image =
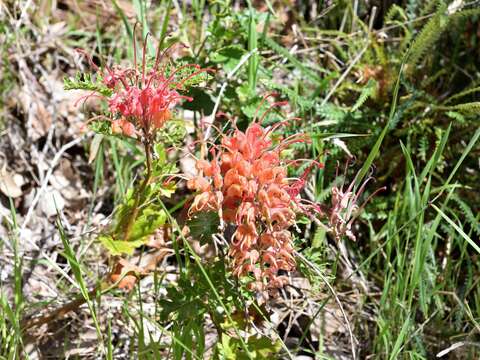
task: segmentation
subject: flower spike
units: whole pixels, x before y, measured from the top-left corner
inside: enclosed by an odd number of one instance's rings
[[[198,176],[188,181],[187,185],[191,190],[196,190],[197,194],[189,210],[189,214],[201,211],[217,211],[221,214],[223,222],[236,226],[228,254],[232,260],[233,274],[239,278],[251,277],[249,288],[261,292],[266,296],[275,292],[287,283],[288,279],[279,273],[292,271],[296,265],[293,256],[292,235],[288,229],[295,223],[296,212],[302,211],[296,201],[292,201],[292,183],[288,180],[286,167],[280,156],[282,146],[274,146],[270,137],[272,130],[263,128],[259,123],[254,122],[243,132],[236,128],[230,135],[222,135],[221,146],[214,147],[211,160],[197,160]]]

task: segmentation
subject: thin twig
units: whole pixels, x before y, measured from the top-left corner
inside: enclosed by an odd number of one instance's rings
[[[308,260],[302,255],[298,252],[294,250],[294,255],[301,259],[304,263],[311,267],[327,286],[334,297],[341,311],[344,318],[347,329],[349,333],[351,345],[351,349],[353,360],[356,359],[355,340],[348,318],[340,301],[335,291],[328,281],[317,266]]]
[[[324,99],[321,104],[321,106],[323,106],[327,103],[330,98],[334,93],[338,87],[343,81],[357,62],[359,61],[365,52],[368,48],[370,44],[368,41],[364,48],[360,51],[352,61],[348,67],[340,77],[332,88]]]
[[[442,357],[446,355],[450,352],[459,348],[465,345],[468,345],[478,347],[480,348],[480,343],[478,343],[467,341],[461,341],[453,344],[449,347],[439,352],[436,356],[438,358]]]
[[[257,52],[257,49],[253,49],[253,50],[243,56],[240,61],[234,69],[229,73],[228,73],[226,78],[222,85],[218,95],[211,115],[210,114],[211,120],[208,124],[208,127],[205,133],[204,138],[205,142],[210,136],[211,128],[212,128],[211,124],[213,123],[220,104],[221,99],[228,83],[233,77],[236,73],[247,61],[251,56]]]
[[[77,138],[62,146],[55,156],[52,161],[45,177],[40,188],[37,193],[29,208],[24,221],[20,230],[21,234],[25,229],[31,219],[36,206],[44,192],[53,173],[54,169],[64,153],[69,149],[84,140],[82,135],[81,137]],[[38,246],[35,244],[36,249],[38,250]]]

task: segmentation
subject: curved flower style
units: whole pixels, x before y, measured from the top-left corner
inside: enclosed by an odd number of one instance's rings
[[[232,135],[224,137],[219,152],[212,148],[213,161],[199,160],[196,165],[200,175],[188,181],[188,187],[198,192],[190,208],[190,212],[209,211],[218,211],[225,222],[236,225],[236,229],[228,253],[233,259],[233,274],[239,277],[252,276],[255,280],[249,283],[250,289],[260,291],[267,290],[271,292],[285,285],[288,280],[286,276],[280,275],[281,271],[292,271],[296,265],[293,256],[292,237],[288,227],[294,224],[297,212],[301,209],[295,197],[299,194],[293,187],[298,184],[287,180],[287,170],[280,158],[280,151],[293,142],[301,141],[299,135],[285,139],[281,145],[273,146],[270,136],[272,129],[266,129],[257,123],[253,123],[243,132],[237,129]]]
[[[157,130],[161,128],[170,119],[172,108],[182,100],[193,101],[190,97],[180,95],[178,91],[183,89],[187,82],[201,73],[213,71],[209,69],[201,69],[200,65],[192,64],[183,65],[175,69],[169,64],[161,66],[163,58],[172,48],[167,48],[163,53],[157,52],[154,66],[147,70],[146,49],[147,38],[145,38],[143,50],[141,69],[137,66],[136,55],[133,68],[107,67],[100,70],[87,55],[91,66],[100,74],[104,86],[111,90],[111,94],[108,98],[109,109],[113,116],[112,123],[112,132],[129,136],[142,135],[148,139]],[[86,55],[83,51],[79,50],[82,54]],[[184,72],[188,73],[182,78]]]
[[[154,131],[161,128],[170,117],[172,108],[183,99],[191,101],[192,98],[180,95],[178,92],[186,81],[199,73],[208,70],[202,70],[198,65],[190,64],[188,66],[196,70],[186,78],[180,81],[175,81],[175,75],[182,69],[186,68],[187,66],[183,66],[175,70],[167,77],[165,74],[165,69],[159,70],[155,67],[146,74],[143,66],[142,74],[133,69],[126,70],[116,69],[108,69],[109,73],[104,79],[105,85],[114,91],[108,101],[111,113],[120,117],[118,125],[121,128],[117,130],[114,122],[112,129],[115,131],[121,130],[125,135],[132,136],[133,128],[143,130],[145,134],[149,134]],[[133,127],[127,124],[124,122],[129,122]]]

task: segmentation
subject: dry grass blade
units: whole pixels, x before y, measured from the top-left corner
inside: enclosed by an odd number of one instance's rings
[[[350,322],[341,302],[336,293],[336,292],[322,273],[320,269],[314,264],[307,259],[301,254],[295,251],[295,256],[299,258],[313,270],[322,280],[328,288],[338,305],[342,313],[350,338],[351,350],[352,358],[355,360],[357,352],[355,351],[356,341],[351,328]]]

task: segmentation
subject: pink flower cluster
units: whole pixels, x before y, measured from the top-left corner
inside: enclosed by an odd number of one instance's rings
[[[175,68],[170,64],[160,66],[164,57],[170,49],[170,47],[162,53],[158,52],[152,69],[147,69],[146,60],[146,39],[143,49],[143,58],[140,70],[135,63],[133,68],[107,67],[101,70],[93,63],[90,57],[81,50],[78,51],[87,56],[92,67],[98,71],[102,77],[103,84],[112,91],[112,95],[108,97],[109,108],[112,115],[112,132],[134,137],[138,135],[148,138],[152,136],[155,131],[161,128],[171,117],[171,110],[182,100],[193,101],[191,97],[180,95],[178,91],[184,89],[186,83],[193,78],[203,72],[211,72],[211,69],[201,69],[199,65],[193,64],[188,64]]]
[[[173,72],[170,76],[166,77],[163,71],[159,71],[154,67],[147,75],[139,73],[133,69],[126,70],[116,69],[109,69],[108,75],[103,79],[106,86],[113,90],[113,94],[108,101],[111,113],[120,117],[112,122],[112,130],[115,132],[121,132],[129,136],[133,136],[136,130],[142,129],[145,134],[149,134],[154,131],[161,128],[170,117],[172,108],[177,105],[183,98],[191,102],[192,98],[180,95],[177,90],[181,89],[185,81],[203,71],[198,65],[189,64],[188,66],[197,70],[181,81],[175,81],[175,75],[180,69],[184,69],[187,66],[183,66]]]

